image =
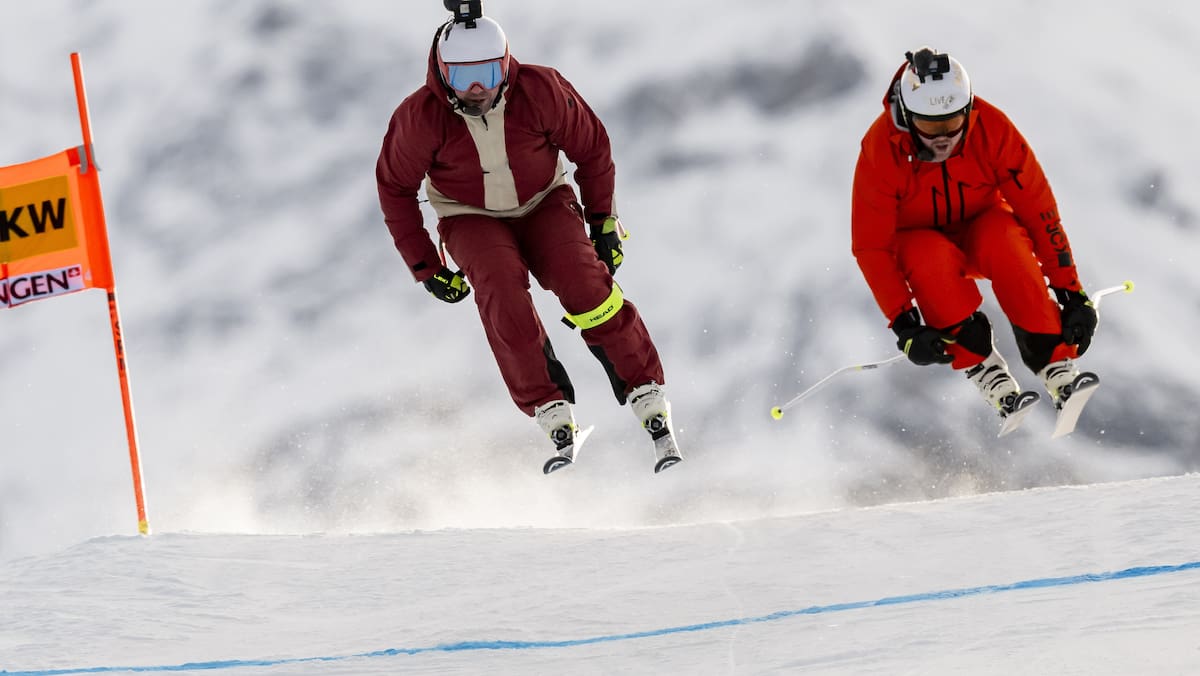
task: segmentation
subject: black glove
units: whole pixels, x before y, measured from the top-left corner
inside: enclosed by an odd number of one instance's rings
[[[604,216],[590,218],[590,238],[600,260],[608,267],[610,274],[614,274],[623,262],[622,237],[624,230],[621,226],[618,218],[614,216]]]
[[[426,289],[436,298],[448,303],[456,303],[467,297],[470,293],[470,288],[461,271],[453,272],[443,265],[431,278],[422,282]]]
[[[1065,343],[1077,346],[1078,354],[1083,355],[1089,347],[1098,324],[1098,315],[1093,305],[1083,290],[1071,291],[1064,289],[1054,288],[1052,289],[1061,308],[1062,335]]]
[[[915,307],[896,317],[892,323],[892,328],[898,338],[897,347],[907,355],[910,361],[918,365],[947,364],[953,361],[953,356],[945,352],[945,345],[954,341],[949,335],[921,323],[920,313]]]

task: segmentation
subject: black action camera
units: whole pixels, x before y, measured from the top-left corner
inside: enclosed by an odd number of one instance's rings
[[[911,52],[906,53],[906,58],[913,67],[920,81],[924,83],[927,77],[931,77],[934,81],[943,79],[944,74],[949,73],[951,69],[948,54],[936,54],[928,48],[922,48],[915,54]]]
[[[446,9],[454,14],[453,22],[466,24],[466,28],[475,28],[475,21],[483,16],[482,5],[482,0],[444,0],[444,5]]]

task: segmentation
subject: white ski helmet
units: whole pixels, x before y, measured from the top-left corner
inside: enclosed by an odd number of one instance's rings
[[[969,75],[960,62],[946,54],[940,54],[928,47],[923,47],[915,52],[905,53],[908,63],[896,85],[899,103],[904,116],[905,125],[910,125],[912,117],[936,120],[950,118],[969,111],[974,98]]]
[[[495,86],[507,79],[510,56],[506,35],[498,23],[489,17],[480,17],[473,22],[474,26],[464,23],[449,22],[440,29],[437,39],[437,56],[443,82],[452,87],[449,66],[457,64],[474,64],[498,60],[500,64],[498,70],[499,82],[482,82],[486,89]]]

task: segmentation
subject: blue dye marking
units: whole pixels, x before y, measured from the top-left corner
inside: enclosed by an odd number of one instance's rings
[[[1136,567],[1114,572],[1029,580],[1003,585],[992,585],[890,597],[873,600],[810,607],[797,610],[784,610],[757,617],[741,618],[637,632],[558,641],[469,641],[418,648],[394,648],[348,655],[267,660],[228,660],[157,666],[132,666],[12,671],[0,670],[1,676],[64,676],[76,674],[186,672],[327,662],[440,652],[459,652],[489,650],[520,650],[570,647],[724,628],[734,626],[771,622],[803,615],[814,615],[876,607],[954,599],[1028,589],[1038,589],[1143,577],[1200,569],[1200,561],[1176,565]]]

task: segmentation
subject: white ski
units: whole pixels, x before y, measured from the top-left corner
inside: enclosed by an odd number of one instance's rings
[[[1036,392],[1032,391],[1019,392],[1013,404],[1013,410],[1005,415],[1003,422],[998,433],[998,437],[1002,437],[1010,433],[1019,427],[1022,423],[1024,419],[1040,399],[1040,395]]]
[[[590,426],[578,432],[575,436],[574,442],[570,445],[558,450],[556,454],[550,458],[544,463],[543,470],[544,474],[549,474],[557,470],[572,464],[577,456],[581,448],[594,429],[594,426]]]
[[[1058,407],[1058,413],[1055,428],[1051,438],[1058,438],[1070,434],[1075,428],[1079,417],[1088,401],[1095,392],[1099,384],[1099,377],[1093,372],[1081,372],[1073,381],[1069,395]]]
[[[671,432],[654,440],[656,457],[656,463],[653,470],[656,474],[682,461],[682,456]]]

